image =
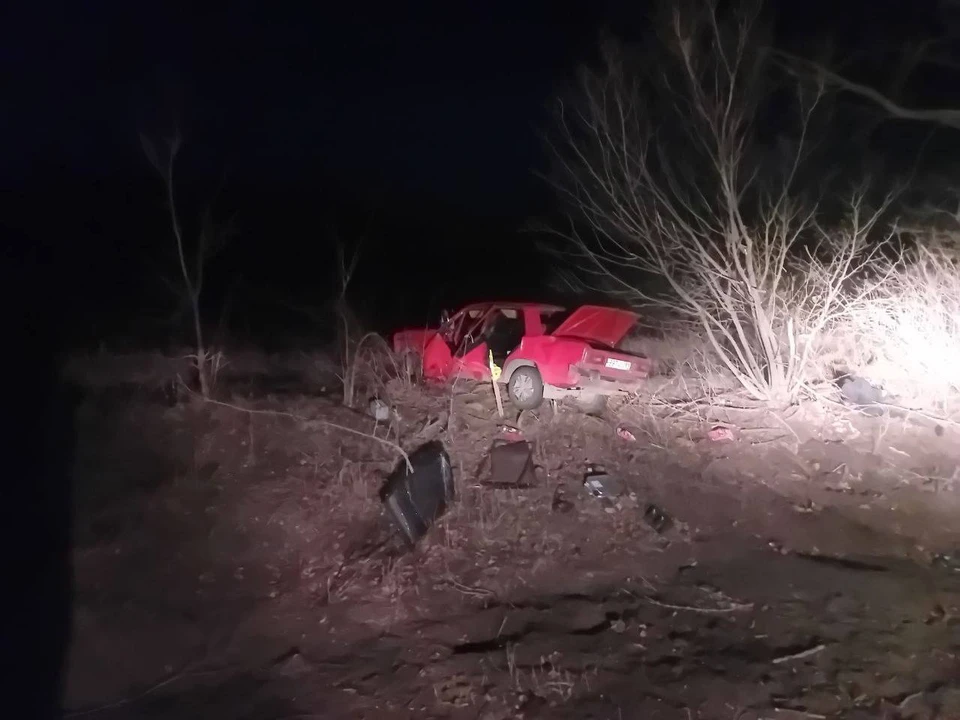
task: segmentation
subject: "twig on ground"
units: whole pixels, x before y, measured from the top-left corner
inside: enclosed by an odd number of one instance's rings
[[[828,647],[824,644],[820,644],[814,647],[810,648],[803,651],[775,658],[772,661],[773,664],[782,664],[794,660],[806,658],[821,652]]]
[[[729,606],[721,608],[706,608],[694,606],[682,605],[666,603],[659,601],[649,596],[645,596],[645,600],[656,606],[668,609],[693,612],[705,614],[718,614],[734,612],[741,612],[753,609],[755,603],[731,603]]]
[[[483,598],[496,598],[496,592],[480,586],[468,586],[450,577],[441,578],[441,583],[446,584],[462,594],[474,597]]]

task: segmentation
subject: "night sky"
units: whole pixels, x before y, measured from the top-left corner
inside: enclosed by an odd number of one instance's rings
[[[27,71],[14,74],[20,95],[31,103],[30,127],[20,128],[35,140],[19,147],[3,172],[20,176],[62,165],[86,177],[111,179],[143,169],[136,131],[163,132],[178,116],[190,144],[203,148],[202,169],[215,176],[225,168],[238,180],[268,184],[289,176],[345,174],[355,183],[430,195],[484,213],[524,210],[522,195],[533,185],[528,171],[539,163],[536,135],[546,120],[544,109],[550,97],[592,47],[604,16],[604,3],[559,4],[550,2],[398,3],[394,5],[239,2],[217,8],[215,3],[80,2],[32,21],[43,26],[43,51],[38,58],[38,35],[20,35],[4,48],[9,63]]]
[[[550,99],[570,85],[576,66],[592,57],[603,29],[630,37],[641,34],[647,10],[644,3],[619,0],[425,3],[171,3],[113,1],[28,4],[3,9],[0,50],[6,90],[0,128],[6,146],[0,173],[10,233],[75,301],[69,304],[88,335],[122,333],[131,321],[113,310],[137,308],[138,326],[160,324],[164,298],[156,275],[169,267],[169,237],[162,188],[141,153],[138,132],[160,137],[177,123],[185,135],[179,185],[187,218],[215,196],[219,215],[235,214],[239,234],[211,272],[212,297],[243,296],[242,316],[266,316],[277,327],[279,307],[323,303],[330,290],[331,239],[364,240],[357,304],[363,314],[390,306],[400,315],[484,294],[537,295],[540,275],[532,240],[518,229],[553,206],[553,196],[533,172],[545,168],[540,135],[548,126]],[[908,40],[949,33],[956,12],[948,2],[857,2],[767,3],[778,29],[776,43],[798,53],[814,53],[830,40],[851,75],[881,82]],[[947,103],[960,95],[942,70],[924,70],[907,100]],[[502,262],[506,249],[516,253],[513,264]],[[916,129],[894,128],[897,138]]]

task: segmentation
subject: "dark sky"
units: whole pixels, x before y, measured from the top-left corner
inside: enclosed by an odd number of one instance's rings
[[[330,263],[317,249],[329,248],[333,191],[352,191],[403,207],[432,228],[433,238],[413,225],[402,231],[413,245],[399,247],[395,221],[369,213],[381,242],[364,261],[364,268],[418,268],[421,296],[459,284],[467,295],[511,293],[533,284],[531,270],[521,263],[508,291],[477,257],[477,250],[519,248],[516,227],[551,203],[551,194],[532,171],[545,167],[538,136],[548,125],[547,104],[571,82],[575,68],[594,53],[602,29],[636,37],[648,11],[643,0],[459,0],[452,2],[166,2],[131,0],[77,0],[54,2],[6,3],[0,13],[0,140],[3,144],[0,178],[6,208],[19,211],[40,265],[58,264],[75,297],[98,296],[88,316],[118,305],[141,309],[147,301],[129,294],[156,281],[154,267],[169,263],[169,238],[162,193],[140,150],[138,131],[160,136],[178,121],[186,139],[179,178],[205,200],[215,185],[245,188],[226,202],[240,213],[240,237],[218,261],[221,291],[235,286],[240,275],[249,286],[304,290],[312,303],[329,294],[329,278],[315,270]],[[952,3],[945,0],[859,0],[795,2],[768,0],[767,8],[778,23],[778,43],[800,54],[814,53],[829,40],[856,78],[881,84],[909,39],[946,33]],[[956,70],[906,98],[920,104],[938,101],[960,105]],[[433,280],[466,257],[473,261],[459,274]],[[523,262],[537,269],[529,246]],[[378,287],[383,278],[374,272],[369,283]]]
[[[143,168],[136,132],[161,132],[178,118],[192,147],[191,160],[213,174],[222,173],[268,184],[291,176],[346,173],[358,182],[437,194],[476,209],[519,206],[533,182],[530,171],[542,164],[537,136],[547,122],[544,106],[595,46],[601,27],[624,31],[641,21],[646,5],[642,0],[463,0],[456,2],[159,2],[108,0],[48,3],[39,2],[6,7],[0,58],[11,87],[1,131],[10,144],[0,171],[7,184],[61,166],[82,177],[117,178]],[[888,52],[912,28],[936,25],[936,7],[951,3],[854,0],[836,3],[768,2],[797,47],[816,43],[829,30],[843,52]]]
[[[178,116],[193,149],[201,147],[207,168],[269,183],[278,176],[342,171],[363,181],[437,193],[481,208],[511,203],[531,183],[530,171],[538,162],[537,132],[544,126],[546,100],[594,42],[605,10],[604,2],[558,3],[549,0],[386,4],[305,2],[170,3],[84,0],[40,13],[39,5],[27,10],[30,30],[4,39],[4,65],[16,68],[14,81],[30,112],[21,116],[23,138],[5,164],[4,175],[21,175],[51,163],[68,165],[76,173],[106,178],[129,173],[140,162],[137,130],[161,132]]]

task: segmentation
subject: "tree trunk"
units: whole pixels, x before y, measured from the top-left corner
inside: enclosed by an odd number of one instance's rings
[[[192,298],[192,305],[196,345],[196,366],[198,374],[201,395],[205,399],[209,399],[211,391],[209,373],[206,350],[203,336],[199,305],[199,297],[195,294]]]

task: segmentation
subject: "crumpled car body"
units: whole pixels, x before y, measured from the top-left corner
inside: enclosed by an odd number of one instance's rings
[[[470,304],[444,319],[439,327],[401,330],[393,335],[392,344],[395,352],[412,356],[420,363],[424,379],[448,381],[458,378],[491,380],[491,359],[499,374],[498,381],[507,385],[518,368],[535,368],[544,385],[544,397],[561,397],[573,390],[585,390],[593,394],[609,394],[636,389],[652,372],[653,364],[649,359],[621,351],[617,347],[639,319],[629,310],[592,305],[581,306],[571,313],[556,305],[536,303],[489,302]]]

